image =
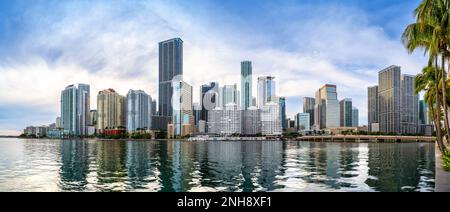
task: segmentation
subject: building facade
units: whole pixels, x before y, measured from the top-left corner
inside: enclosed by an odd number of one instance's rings
[[[179,38],[174,38],[159,43],[159,95],[158,103],[159,103],[158,109],[160,116],[172,116],[173,109],[172,106],[172,96],[173,92],[172,87],[172,81],[175,76],[178,76],[179,79],[182,79],[183,71],[183,41]]]
[[[225,85],[219,89],[219,104],[221,107],[225,107],[228,103],[234,103],[240,106],[240,103],[239,92],[237,89],[237,84],[233,84],[235,85]]]
[[[281,117],[282,129],[285,130],[288,128],[288,125],[286,113],[286,98],[284,97],[280,97],[279,96],[278,101],[280,107]]]
[[[271,76],[264,76],[262,77],[258,77],[258,81],[257,94],[258,107],[261,108],[268,102],[274,101],[275,96],[276,98],[276,93],[275,89],[276,89],[275,77]]]
[[[310,126],[310,127],[314,125],[314,115],[315,99],[311,97],[304,97],[303,100],[303,113],[309,113],[310,117],[310,122],[309,120]]]
[[[127,131],[131,133],[133,132],[151,130],[151,122],[152,100],[151,96],[147,94],[141,90],[129,90],[127,94]]]
[[[77,87],[73,85],[67,86],[61,93],[61,118],[60,122],[61,126],[67,134],[71,135],[80,136],[86,136],[88,131],[89,119],[90,105],[90,86],[86,84],[79,84],[77,89]]]
[[[368,128],[369,132],[373,132],[373,125],[378,125],[378,86],[371,86],[373,87],[368,87]]]
[[[261,134],[261,110],[254,106],[250,106],[244,112],[243,111],[244,115],[243,134],[248,135],[256,135]]]
[[[119,95],[115,90],[111,89],[106,89],[99,92],[97,98],[97,130],[102,134],[105,130],[122,129],[126,128],[127,125],[126,120],[126,113],[127,109],[126,108],[127,104],[126,97]]]
[[[173,110],[172,115],[173,113],[171,124],[173,124],[173,131],[172,135],[176,137],[179,136],[184,136],[192,134],[194,131],[195,122],[192,107],[192,87],[187,83],[183,81],[178,81],[174,80],[172,83],[173,87],[173,97],[172,101],[173,105]]]
[[[242,134],[242,128],[243,112],[237,104],[233,103],[228,103],[224,108],[220,107],[216,107],[215,109],[209,111],[208,119],[208,133],[216,134],[222,136],[227,136],[238,135]]]
[[[352,121],[353,121],[352,116],[352,99],[348,98],[345,98],[339,102],[340,108],[340,126],[343,127],[351,127],[353,126]]]
[[[359,112],[358,108],[354,107],[352,109],[352,127],[359,127]]]
[[[262,135],[281,135],[282,133],[281,116],[279,104],[275,102],[268,102],[264,104],[264,105],[261,109],[261,127]]]
[[[379,128],[380,132],[387,133],[400,133],[401,131],[400,127],[401,111],[400,113],[401,107],[401,71],[399,66],[391,66],[379,72],[378,97],[378,112]]]
[[[252,95],[252,62],[250,61],[242,61],[241,64],[241,101],[242,109],[246,110],[248,107],[253,106],[252,101],[253,96]]]
[[[202,110],[200,120],[208,121],[208,111],[213,109],[219,106],[219,83],[217,82],[211,82],[210,84],[206,84],[201,86],[200,89],[200,104],[202,108]]]
[[[419,97],[414,93],[415,87],[415,76],[409,75],[401,75],[401,114],[400,125],[402,134],[415,134],[419,133],[419,110],[418,112],[419,106]]]
[[[315,129],[322,129],[339,127],[340,123],[339,103],[337,97],[337,90],[335,85],[326,84],[319,89],[316,93],[315,107],[314,109],[315,115],[314,113],[315,119]]]
[[[308,113],[298,113],[295,118],[295,125],[297,130],[302,131],[307,131],[311,130],[310,118],[310,114]]]

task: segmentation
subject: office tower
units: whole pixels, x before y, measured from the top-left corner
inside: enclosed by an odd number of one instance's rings
[[[101,134],[104,130],[111,129],[118,129],[127,127],[126,118],[126,98],[120,95],[114,90],[112,88],[99,91],[97,98],[97,128]]]
[[[368,128],[369,132],[378,131],[379,131],[378,124],[378,117],[379,113],[378,108],[378,86],[371,86],[373,87],[368,87]],[[376,128],[378,129],[373,129],[374,124],[375,125],[377,126]]]
[[[340,126],[343,127],[351,127],[353,126],[352,121],[352,99],[349,98],[345,98],[339,102],[340,108]]]
[[[316,93],[315,107],[314,109],[315,115],[314,113],[315,119],[315,128],[320,129],[339,127],[340,123],[339,103],[337,99],[337,90],[335,85],[326,84],[319,89]]]
[[[400,133],[401,103],[401,71],[399,66],[391,66],[379,72],[378,97],[379,127],[380,132],[387,133]]]
[[[359,125],[359,111],[356,107],[352,107],[352,127],[358,127]]]
[[[194,123],[197,127],[198,126],[200,118],[201,118],[201,111],[202,113],[201,107],[199,103],[193,103],[193,107],[192,107],[193,109]]]
[[[151,103],[151,115],[157,115],[157,106],[156,99],[153,99]]]
[[[242,111],[238,105],[234,103],[228,103],[224,108],[220,107],[216,107],[215,109],[209,111],[208,119],[208,128],[209,126],[208,132],[223,136],[228,136],[242,134]]]
[[[286,101],[285,97],[279,97],[278,99],[280,107],[281,117],[282,129],[285,130],[289,127],[287,127],[288,122],[287,124],[286,111]]]
[[[189,135],[193,133],[195,120],[194,119],[192,107],[192,86],[185,82],[180,79],[176,79],[178,80],[173,80],[173,112],[172,121],[171,123],[174,131],[170,132],[173,137]]]
[[[97,122],[97,110],[90,110],[90,114],[89,116],[90,120],[89,122],[89,126],[96,126]]]
[[[152,100],[151,96],[147,94],[141,90],[129,90],[127,94],[127,131],[131,133],[138,131],[145,131],[151,129],[151,122]]]
[[[280,110],[279,103],[273,102],[267,102],[262,106],[261,111],[261,126],[262,134],[265,135],[281,135],[282,133],[281,116]]]
[[[69,135],[83,136],[87,135],[87,127],[89,123],[90,99],[90,89],[89,85],[83,84],[79,84],[77,89],[77,87],[73,85],[67,86],[61,93],[61,126]]]
[[[401,117],[400,121],[401,133],[404,134],[418,134],[419,116],[418,118],[419,113],[418,109],[419,105],[419,100],[418,95],[416,95],[414,91],[415,89],[415,76],[407,75],[401,75],[401,98],[400,103],[401,101],[400,111]]]
[[[256,135],[261,133],[261,110],[254,106],[250,106],[244,112],[244,120],[243,133],[246,135]]]
[[[310,115],[310,122],[309,120],[310,126],[312,126],[314,125],[314,113],[315,99],[311,97],[304,97],[303,100],[303,113],[309,113]]]
[[[200,104],[202,108],[202,112],[200,120],[208,121],[208,111],[213,109],[218,106],[219,106],[219,83],[217,82],[211,82],[210,84],[202,85],[200,89]]]
[[[219,89],[219,104],[221,107],[225,107],[228,103],[234,103],[238,105],[239,107],[240,103],[239,105],[240,98],[239,97],[239,92],[237,89],[237,84],[233,84],[235,85],[225,85]]]
[[[179,38],[174,38],[159,43],[159,97],[158,101],[159,105],[158,109],[160,116],[172,116],[173,109],[171,100],[173,92],[172,83],[173,77],[178,76],[182,81],[183,69],[183,41]]]
[[[249,107],[253,105],[252,102],[253,98],[252,93],[252,65],[251,61],[242,61],[241,64],[241,94],[242,92],[241,100],[242,108],[245,110]]]
[[[297,130],[303,131],[307,131],[311,130],[310,118],[310,114],[308,113],[298,113],[295,118],[295,126]]]
[[[429,113],[428,108],[428,106],[425,100],[420,100],[419,103],[419,124],[422,125],[426,125],[430,124],[428,113]]]
[[[258,107],[261,108],[268,102],[272,101],[274,100],[272,99],[276,97],[275,88],[275,80],[274,82],[275,77],[271,76],[265,76],[261,77],[258,77],[257,99],[258,103]]]

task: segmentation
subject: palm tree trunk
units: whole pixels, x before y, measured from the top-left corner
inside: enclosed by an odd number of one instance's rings
[[[441,108],[440,110],[441,103],[440,105],[439,86],[439,73],[437,57],[435,59],[435,81],[436,87],[435,85],[436,97],[436,117],[437,119],[435,124],[436,128],[436,141],[441,152],[444,153],[445,153],[445,148],[442,140],[441,131],[441,123],[440,114]]]
[[[442,96],[443,102],[442,102],[444,113],[444,125],[446,133],[446,139],[447,143],[450,142],[449,137],[450,139],[449,123],[447,105],[447,96],[446,81],[445,62],[445,49],[443,49],[442,54],[442,65],[441,70],[442,92]]]

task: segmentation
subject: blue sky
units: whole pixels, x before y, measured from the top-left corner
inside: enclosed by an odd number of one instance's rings
[[[27,125],[51,124],[59,114],[59,93],[68,84],[87,83],[91,84],[91,107],[96,109],[96,95],[99,90],[113,88],[123,95],[130,89],[143,89],[157,99],[157,42],[174,37],[181,37],[184,41],[184,80],[194,86],[194,101],[198,101],[199,85],[218,80],[221,85],[239,83],[240,60],[253,60],[254,83],[259,75],[276,75],[278,95],[287,97],[288,118],[301,111],[301,97],[314,96],[314,92],[324,83],[337,84],[339,100],[348,96],[360,110],[360,123],[367,123],[367,86],[376,84],[378,71],[393,64],[401,65],[403,73],[416,74],[426,62],[421,52],[409,56],[400,42],[402,30],[413,21],[412,12],[420,0],[376,0],[372,1],[342,0],[308,0],[303,1],[283,0],[237,0],[105,1],[54,1],[0,0],[0,134],[16,134]]]

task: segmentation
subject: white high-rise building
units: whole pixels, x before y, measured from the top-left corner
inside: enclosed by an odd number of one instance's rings
[[[282,133],[281,116],[280,107],[278,103],[272,102],[268,102],[264,104],[264,105],[261,109],[261,124],[262,134],[265,135],[281,135]]]
[[[128,132],[133,132],[141,130],[147,130],[151,128],[151,122],[152,100],[150,96],[141,90],[129,90],[127,97],[127,128]]]
[[[237,104],[233,103],[228,103],[224,108],[218,107],[210,111],[208,115],[208,126],[209,128],[207,132],[217,134],[223,136],[229,136],[237,134],[242,134],[242,113],[243,115],[241,108]]]
[[[90,89],[89,85],[83,84],[79,84],[78,89],[76,86],[72,85],[67,86],[61,93],[61,116],[60,123],[61,127],[69,134],[79,136],[86,136],[88,132],[88,128],[90,105]]]
[[[261,110],[254,106],[250,106],[244,112],[244,116],[243,133],[246,135],[256,135],[261,133]]]
[[[228,103],[234,103],[238,105],[239,107],[240,103],[239,92],[237,89],[237,84],[233,84],[235,85],[225,85],[219,89],[219,104],[221,107],[225,107]]]

